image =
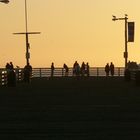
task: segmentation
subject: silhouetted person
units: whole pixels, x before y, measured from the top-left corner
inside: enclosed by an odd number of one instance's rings
[[[80,67],[79,63],[76,63],[75,68],[75,72],[76,76],[80,76]]]
[[[68,76],[69,69],[67,65],[64,63],[63,67],[65,70],[65,76]]]
[[[13,69],[11,70],[7,73],[7,85],[11,87],[17,86],[16,85],[16,75]]]
[[[111,76],[114,76],[114,64],[111,62],[110,66],[110,70]]]
[[[13,70],[14,68],[13,64],[14,63],[10,62],[10,70]]]
[[[54,71],[55,67],[54,68],[54,63],[52,61],[51,68],[51,77],[55,76],[54,75]]]
[[[28,63],[24,68],[24,82],[26,83],[30,83],[30,81],[32,73],[32,66]]]
[[[109,76],[110,66],[109,68],[109,63],[107,63],[105,67],[106,76]]]
[[[8,62],[5,67],[7,69],[5,70],[10,70],[10,64]]]
[[[12,87],[15,86],[16,86],[16,74],[14,70],[14,67],[11,61],[9,65],[9,63],[6,64],[7,76],[7,85]]]
[[[20,73],[20,67],[18,66],[17,65],[15,71],[16,73],[17,81],[21,80],[22,77]]]
[[[77,62],[76,60],[75,63],[73,65],[73,76],[77,75],[76,74],[76,67],[78,63]]]
[[[86,65],[86,70],[85,70],[88,77],[89,75],[89,66],[88,61]]]
[[[83,62],[81,66],[81,75],[84,76],[85,74],[85,63]]]

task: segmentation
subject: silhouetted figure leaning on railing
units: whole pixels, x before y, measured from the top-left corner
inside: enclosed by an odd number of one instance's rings
[[[26,83],[30,83],[32,74],[32,66],[28,63],[24,68],[23,73],[24,71],[24,82]]]
[[[68,76],[69,69],[67,65],[64,63],[63,68],[65,71],[65,76]]]

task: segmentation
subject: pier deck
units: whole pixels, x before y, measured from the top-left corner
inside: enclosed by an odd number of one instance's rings
[[[74,77],[63,77],[61,78],[48,79],[46,78],[34,78],[30,84],[20,83],[15,87],[0,87],[0,138],[5,139],[30,140],[103,140],[107,139],[110,140],[116,140],[120,139],[125,140],[136,140],[140,138],[140,87],[135,86],[134,82],[124,82],[123,77],[94,77],[86,78],[86,77],[78,79]]]

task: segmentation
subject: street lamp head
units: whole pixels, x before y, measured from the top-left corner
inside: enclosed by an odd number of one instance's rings
[[[0,2],[2,2],[6,4],[10,3],[9,2],[9,0],[0,0]]]

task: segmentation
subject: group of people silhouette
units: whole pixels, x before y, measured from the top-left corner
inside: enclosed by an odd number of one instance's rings
[[[87,61],[86,65],[83,61],[80,68],[80,66],[78,62],[76,60],[75,63],[73,65],[73,72],[72,70],[73,76],[85,76],[85,75],[89,76],[89,65]],[[69,72],[69,68],[64,62],[63,67],[63,71],[65,76],[68,76]],[[53,77],[54,76],[54,72],[55,68],[54,64],[52,61],[51,68],[51,77]]]
[[[6,67],[7,73],[7,85],[10,86],[16,86],[16,74],[14,70],[14,67],[12,62],[8,63],[7,63],[5,67]]]
[[[76,60],[75,63],[73,65],[73,76],[81,76],[79,75],[84,76],[85,76],[85,73],[88,77],[89,75],[89,65],[87,61],[86,65],[83,61],[80,68],[80,66],[78,62]]]
[[[86,76],[84,75],[89,76],[90,75],[89,70],[89,66],[88,61],[85,65],[85,62],[82,62],[81,67],[77,61],[75,61],[75,63],[73,65],[73,70],[72,68],[73,72],[72,70],[73,76]],[[106,76],[110,76],[108,75],[114,76],[114,71],[115,67],[112,61],[110,64],[108,62],[105,66],[105,70]],[[68,76],[69,70],[69,68],[64,62],[63,69],[65,73],[65,76]],[[51,77],[55,76],[54,75],[54,72],[55,68],[54,64],[52,61],[51,68]]]
[[[15,69],[13,63],[11,62],[9,63],[7,63],[5,67],[7,72],[7,85],[10,86],[16,86],[16,83],[19,72],[18,69],[19,71],[19,66],[17,66],[17,69]],[[32,67],[28,62],[23,69],[23,77],[22,77],[24,82],[29,83],[30,83],[30,81],[32,73]]]
[[[108,62],[105,67],[106,76],[110,76],[109,75],[110,72],[111,76],[114,76],[114,65],[111,61],[110,66]]]
[[[13,70],[14,68],[13,63],[11,62],[9,63],[7,63],[5,67],[6,67],[7,70]]]
[[[77,61],[75,61],[74,65],[73,63],[72,74],[74,76],[86,76],[88,77],[90,75],[89,70],[90,67],[89,66],[88,61],[87,63],[83,62],[82,61],[81,67]],[[12,62],[8,63],[7,63],[5,67],[7,71],[7,85],[11,86],[15,86],[16,84],[16,73]],[[28,62],[23,69],[23,81],[27,83],[30,83],[30,81],[32,74],[32,67]],[[110,65],[108,62],[105,66],[105,70],[106,76],[110,76],[108,75],[114,76],[114,65],[111,61]],[[69,74],[69,68],[65,62],[63,65],[62,73],[63,71],[63,76],[68,76]],[[55,68],[54,64],[52,61],[51,68],[51,77],[53,77],[54,76],[54,72]],[[20,68],[18,67],[17,67],[18,69]]]

